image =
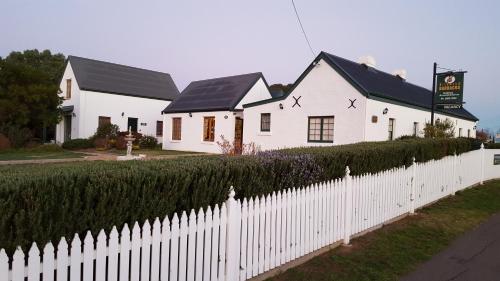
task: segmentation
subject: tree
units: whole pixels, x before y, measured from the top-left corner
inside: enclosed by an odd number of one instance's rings
[[[427,138],[431,137],[434,138],[450,138],[454,137],[454,126],[453,122],[449,119],[445,119],[444,121],[437,119],[433,127],[430,123],[426,123],[424,130],[424,136]]]
[[[65,57],[61,54],[53,54],[48,50],[41,52],[35,49],[22,52],[12,52],[5,58],[0,58],[0,127],[28,128],[34,133],[38,132],[42,129],[49,126],[53,126],[60,121],[61,115],[59,108],[63,100],[58,96],[59,84],[65,65]]]
[[[487,142],[491,135],[488,129],[481,129],[476,131],[476,139],[481,140],[482,143]]]

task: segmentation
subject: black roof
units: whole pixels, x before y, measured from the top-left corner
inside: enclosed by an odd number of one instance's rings
[[[369,96],[374,96],[396,101],[407,104],[430,109],[432,105],[432,92],[427,89],[410,83],[394,75],[342,58],[328,53],[324,53],[327,60],[333,67],[346,75],[348,80],[355,83],[360,88],[361,92]],[[479,119],[463,108],[459,109],[439,109],[438,112],[449,114],[471,120],[477,121]]]
[[[178,98],[174,100],[171,104],[164,109],[163,113],[179,113],[194,112],[217,111],[223,111],[234,110],[237,105],[258,80],[262,78],[267,87],[267,84],[261,72],[254,73],[196,81],[190,83],[182,92]]]
[[[84,90],[138,97],[165,100],[173,100],[180,94],[174,82],[169,74],[165,73],[105,62],[73,56],[69,56],[68,58],[80,89]]]
[[[314,61],[297,80],[291,90],[284,96],[248,104],[244,107],[249,107],[285,99],[294,89],[314,66],[319,60],[324,59],[333,68],[363,94],[369,98],[380,98],[407,105],[415,106],[420,108],[431,109],[431,98],[432,92],[425,88],[410,83],[394,75],[330,54],[322,51]],[[435,111],[469,120],[477,121],[479,119],[462,107],[461,109],[438,109]]]

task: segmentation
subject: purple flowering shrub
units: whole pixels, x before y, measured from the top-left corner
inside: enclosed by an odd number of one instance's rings
[[[280,188],[276,189],[284,189],[309,185],[321,181],[323,174],[323,168],[319,165],[317,163],[311,155],[307,154],[295,154],[295,155],[283,153],[279,151],[266,151],[264,152],[259,152],[256,157],[265,170],[271,172],[271,176],[274,180],[273,185]]]

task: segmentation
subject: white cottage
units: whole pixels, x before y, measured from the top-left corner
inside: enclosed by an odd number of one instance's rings
[[[64,115],[62,120],[56,127],[56,142],[61,143],[70,139],[81,138],[87,138],[93,135],[100,124],[111,123],[118,125],[120,129],[124,131],[131,127],[133,131],[157,137],[161,140],[163,133],[163,118],[160,113],[174,99],[180,94],[170,74],[94,60],[69,55],[66,67],[60,85],[60,96],[64,98],[62,109]]]
[[[244,119],[243,104],[250,103],[271,98],[267,83],[261,73],[248,74],[197,81],[190,83],[177,99],[164,109],[163,114],[164,122],[163,149],[215,153],[221,153],[221,148],[217,143],[223,142],[223,138],[241,148],[244,137],[243,131],[244,125]]]
[[[245,119],[243,134],[244,143],[252,142],[260,146],[263,150],[291,147],[346,144],[365,141],[376,141],[391,140],[404,135],[415,135],[422,136],[425,123],[430,121],[431,91],[419,86],[406,82],[405,72],[398,72],[399,75],[386,73],[376,68],[373,59],[362,63],[357,63],[326,53],[322,52],[301,75],[285,96],[243,104]],[[451,119],[455,125],[455,135],[474,137],[477,118],[466,110],[462,109],[437,110],[435,119]]]

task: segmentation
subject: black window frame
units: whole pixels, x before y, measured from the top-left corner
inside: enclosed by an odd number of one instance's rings
[[[334,143],[334,139],[335,133],[334,135],[335,123],[335,116],[333,115],[329,115],[327,116],[308,116],[308,122],[307,137],[307,141],[310,143]],[[320,140],[311,140],[310,135],[311,129],[310,127],[311,123],[311,119],[319,119],[321,120],[320,125]],[[331,118],[333,119],[332,128],[332,140],[324,140],[323,129],[324,122],[326,118]]]
[[[260,130],[262,132],[271,132],[271,113],[261,113]],[[268,122],[266,122],[268,126],[267,128],[264,127],[265,123],[264,122],[264,116],[267,116],[268,118]]]

